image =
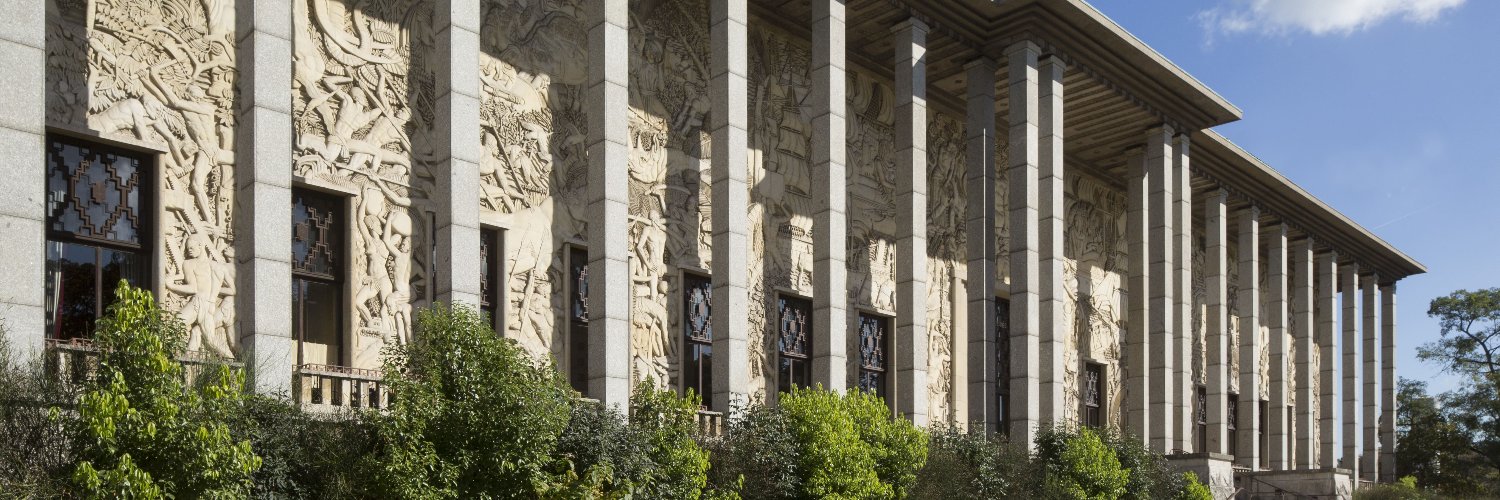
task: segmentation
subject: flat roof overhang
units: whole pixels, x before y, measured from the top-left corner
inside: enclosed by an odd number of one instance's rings
[[[1270,166],[1214,131],[1206,130],[1194,134],[1192,144],[1192,167],[1206,177],[1255,202],[1270,213],[1262,215],[1287,222],[1305,236],[1310,236],[1322,246],[1339,252],[1341,262],[1358,263],[1362,274],[1372,272],[1378,274],[1382,283],[1394,282],[1409,276],[1428,272],[1426,267],[1320,200]]]

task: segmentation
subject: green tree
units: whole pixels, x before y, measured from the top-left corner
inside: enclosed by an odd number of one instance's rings
[[[1428,395],[1425,382],[1402,378],[1398,384],[1397,405],[1397,429],[1399,438],[1395,452],[1398,475],[1414,477],[1416,481],[1433,490],[1455,495],[1481,493],[1481,485],[1475,480],[1479,475],[1474,469],[1476,457],[1469,447],[1470,440],[1445,412],[1439,399]]]
[[[1453,426],[1457,435],[1464,436],[1465,445],[1449,451],[1466,450],[1447,457],[1441,468],[1482,484],[1486,493],[1500,492],[1500,287],[1474,291],[1460,290],[1443,297],[1435,298],[1430,304],[1428,315],[1438,320],[1440,326],[1439,339],[1419,347],[1419,358],[1439,363],[1448,371],[1466,380],[1460,388],[1437,397],[1437,405],[1445,423]],[[1411,471],[1425,470],[1431,476],[1438,466],[1412,463],[1407,465]],[[1418,477],[1423,484],[1438,487],[1444,483],[1441,477]],[[1415,459],[1424,455],[1414,451],[1406,456]],[[1427,454],[1429,458],[1444,458]],[[1410,443],[1416,447],[1424,443]]]
[[[386,415],[370,415],[375,427],[376,452],[370,465],[378,496],[402,498],[531,498],[550,486],[549,468],[557,438],[567,424],[574,393],[551,366],[533,361],[513,340],[498,337],[477,312],[465,306],[437,307],[419,312],[413,342],[387,347],[384,365],[385,380],[394,401]]]
[[[1047,496],[1072,499],[1115,499],[1123,497],[1126,493],[1131,471],[1122,467],[1114,451],[1091,429],[1085,427],[1077,430],[1054,428],[1043,431],[1036,437],[1036,459],[1042,462],[1045,475],[1044,486]]]
[[[804,477],[802,484],[804,496],[813,498],[848,499],[891,498],[895,495],[891,485],[882,483],[876,469],[877,463],[870,446],[861,438],[861,433],[839,394],[819,389],[806,389],[794,388],[791,393],[783,394],[780,399],[780,408],[787,416],[795,442],[800,444],[795,465]]]
[[[159,308],[148,291],[129,287],[123,280],[114,293],[118,299],[98,322],[94,336],[101,353],[97,373],[78,402],[74,438],[78,460],[71,477],[82,495],[94,498],[235,498],[248,496],[252,475],[261,463],[248,442],[234,438],[227,423],[243,402],[243,373],[221,364],[208,366],[203,382],[192,388],[185,383],[184,368],[174,355],[185,348],[186,329],[173,315]]]

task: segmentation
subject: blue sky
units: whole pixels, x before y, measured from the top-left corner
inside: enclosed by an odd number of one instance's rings
[[[1398,376],[1429,381],[1434,390],[1453,388],[1458,381],[1416,358],[1416,346],[1438,338],[1437,323],[1426,316],[1429,300],[1458,289],[1500,288],[1500,124],[1500,2],[1483,0],[1090,0],[1097,8],[1243,110],[1244,119],[1216,129],[1364,227],[1426,265],[1430,273],[1408,278],[1398,284]]]

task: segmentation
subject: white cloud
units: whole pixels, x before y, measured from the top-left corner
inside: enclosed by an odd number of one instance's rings
[[[1415,23],[1431,22],[1446,12],[1462,5],[1467,0],[1233,0],[1228,4],[1200,12],[1196,15],[1210,35],[1250,33],[1277,35],[1293,32],[1305,32],[1315,35],[1346,35],[1372,27],[1392,18]]]

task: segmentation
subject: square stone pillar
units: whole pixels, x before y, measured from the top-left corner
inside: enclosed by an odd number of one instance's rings
[[[1288,408],[1289,402],[1287,373],[1289,368],[1288,271],[1288,228],[1285,222],[1266,229],[1268,259],[1266,263],[1267,283],[1269,290],[1266,319],[1268,327],[1269,363],[1268,376],[1269,380],[1268,409],[1266,436],[1269,442],[1267,447],[1269,467],[1273,470],[1286,470],[1290,468],[1290,457],[1288,451]]]
[[[709,126],[711,138],[712,311],[714,366],[712,384],[717,411],[728,411],[749,401],[749,363],[748,340],[750,332],[748,278],[749,237],[747,168],[748,164],[747,29],[748,15],[745,2],[736,0],[713,0],[710,10],[712,47],[710,84],[711,106]]]
[[[1074,337],[1075,331],[1066,313],[1066,298],[1064,267],[1065,166],[1064,155],[1064,73],[1067,65],[1055,55],[1040,58],[1038,69],[1038,138],[1037,148],[1039,183],[1038,195],[1039,245],[1038,299],[1039,303],[1041,380],[1040,385],[1040,422],[1045,423],[1077,423],[1065,421],[1070,400],[1065,393],[1065,340]]]
[[[1164,125],[1147,131],[1145,155],[1146,167],[1150,173],[1149,217],[1150,221],[1149,246],[1150,263],[1149,308],[1148,313],[1149,337],[1152,353],[1150,368],[1150,397],[1152,418],[1149,445],[1152,450],[1159,453],[1171,453],[1176,445],[1174,416],[1177,387],[1174,376],[1176,334],[1174,326],[1178,319],[1174,312],[1176,304],[1173,274],[1176,270],[1174,250],[1175,236],[1175,195],[1173,138],[1174,132],[1170,126]]]
[[[967,120],[966,131],[967,163],[966,168],[967,198],[967,290],[968,420],[972,426],[980,426],[990,432],[998,431],[997,425],[1001,420],[998,410],[996,349],[998,345],[995,305],[997,274],[997,235],[996,216],[995,113],[996,62],[987,58],[981,58],[967,63]]]
[[[1039,182],[1039,60],[1040,48],[1032,42],[1022,41],[1007,48],[1009,99],[1008,124],[1008,189],[1010,300],[1010,401],[1008,405],[1011,441],[1032,446],[1041,420],[1040,297],[1039,293],[1040,279],[1040,235],[1038,226]]]
[[[1151,427],[1149,371],[1153,354],[1148,336],[1148,308],[1151,277],[1148,272],[1150,265],[1149,239],[1150,213],[1148,203],[1151,173],[1143,157],[1128,159],[1129,170],[1126,185],[1128,203],[1127,222],[1128,263],[1127,300],[1127,322],[1124,359],[1125,398],[1124,405],[1126,431],[1144,443],[1149,443]]]
[[[1230,348],[1229,323],[1230,306],[1228,296],[1228,224],[1227,205],[1228,191],[1219,188],[1205,200],[1205,221],[1206,235],[1205,277],[1207,317],[1204,331],[1206,347],[1205,358],[1206,373],[1205,378],[1207,449],[1198,451],[1213,454],[1228,454],[1229,437],[1227,432],[1229,365]]]
[[[1360,475],[1358,459],[1358,409],[1357,404],[1358,384],[1357,379],[1358,363],[1357,348],[1359,340],[1358,319],[1358,265],[1351,263],[1341,266],[1339,280],[1341,291],[1343,337],[1342,341],[1343,363],[1341,368],[1343,385],[1341,393],[1343,404],[1340,415],[1342,426],[1341,442],[1343,450],[1343,455],[1339,467],[1349,469],[1352,477],[1358,479]]]
[[[236,61],[243,68],[238,77],[239,91],[235,154],[235,196],[236,314],[242,361],[246,364],[248,387],[258,393],[291,395],[296,360],[296,343],[292,336],[292,248],[292,108],[293,28],[292,0],[266,0],[236,3]]]
[[[1368,274],[1361,277],[1363,324],[1362,364],[1363,368],[1362,376],[1364,389],[1362,398],[1363,408],[1363,462],[1360,467],[1359,479],[1374,482],[1378,480],[1380,460],[1378,453],[1378,434],[1379,424],[1377,418],[1378,399],[1377,328],[1377,292],[1376,288],[1379,278],[1377,274]]]
[[[1260,209],[1254,204],[1240,211],[1238,218],[1238,273],[1237,310],[1239,317],[1239,385],[1236,430],[1237,448],[1234,462],[1252,470],[1260,469],[1259,430],[1258,410],[1261,397],[1260,390],[1260,357],[1262,341],[1259,329],[1261,325],[1259,282],[1259,227]]]
[[[832,391],[842,391],[848,386],[848,295],[846,259],[847,248],[846,175],[845,163],[847,150],[845,100],[845,0],[812,0],[812,49],[811,58],[812,86],[811,99],[814,112],[812,142],[812,171],[814,198],[824,198],[814,219],[814,320],[816,337],[813,343],[813,381]]]
[[[1381,284],[1381,342],[1382,398],[1380,424],[1380,481],[1393,483],[1396,479],[1395,459],[1394,454],[1397,444],[1395,425],[1397,411],[1395,366],[1396,332],[1396,283]]]
[[[5,334],[14,362],[27,363],[43,354],[46,336],[44,300],[46,194],[45,173],[46,100],[45,1],[11,1],[1,10],[7,18],[0,26],[0,65],[5,68],[5,89],[0,95],[0,157],[6,162],[5,174],[9,179],[6,196],[0,197],[0,232],[6,235],[6,244],[0,246],[0,271],[6,278],[5,287],[0,292],[0,312],[4,313]]]
[[[1293,250],[1293,311],[1296,352],[1296,428],[1295,465],[1298,470],[1309,470],[1317,467],[1317,442],[1315,438],[1316,414],[1314,384],[1316,377],[1313,371],[1314,342],[1316,325],[1314,309],[1314,241],[1306,237],[1296,243]]]
[[[1174,229],[1173,252],[1174,269],[1172,283],[1175,301],[1173,310],[1174,350],[1176,357],[1174,365],[1175,425],[1174,433],[1175,441],[1174,450],[1185,452],[1200,452],[1193,437],[1196,426],[1195,408],[1196,392],[1192,374],[1192,354],[1196,347],[1192,330],[1196,312],[1193,307],[1192,275],[1193,221],[1190,158],[1191,134],[1183,133],[1175,137],[1173,172],[1174,192],[1173,225]]]
[[[1336,280],[1338,276],[1337,266],[1338,256],[1336,251],[1331,250],[1317,257],[1317,333],[1320,357],[1319,403],[1319,424],[1318,428],[1319,452],[1315,467],[1338,467],[1335,455],[1335,437],[1337,433],[1335,416],[1336,358],[1335,332],[1336,326]]]
[[[628,66],[628,0],[597,0],[587,4],[589,47],[587,99],[588,208],[589,312],[589,356],[588,396],[620,411],[628,410],[630,358],[629,332],[628,205],[628,123],[629,119]]]
[[[479,20],[481,16],[479,3],[474,0],[438,0],[435,6],[436,44],[438,49],[433,68],[436,74],[436,124],[434,137],[439,158],[434,167],[436,182],[436,258],[433,269],[436,301],[478,308],[481,285],[477,271],[480,267],[480,232],[479,219],[480,179],[478,165],[481,156],[480,133]]]
[[[926,46],[929,27],[914,17],[893,26],[895,59],[895,124],[897,188],[897,320],[895,357],[896,363],[896,409],[916,424],[925,426],[928,422],[927,377],[928,341],[926,310],[927,286],[926,219],[927,151]]]

